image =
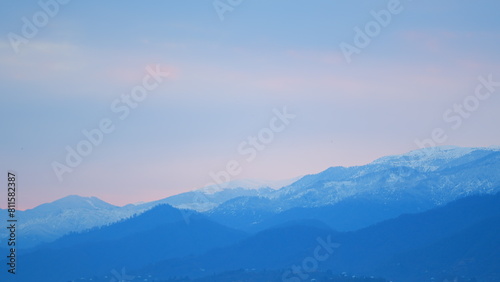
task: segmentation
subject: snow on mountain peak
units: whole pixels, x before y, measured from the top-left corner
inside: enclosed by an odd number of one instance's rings
[[[84,197],[76,195],[70,195],[52,202],[51,203],[43,204],[34,208],[35,209],[44,209],[48,208],[53,209],[59,209],[61,210],[85,208],[86,209],[107,209],[116,207],[104,201],[103,201],[96,197]]]
[[[425,171],[430,171],[438,169],[442,164],[448,161],[460,158],[476,150],[483,149],[485,148],[475,148],[452,146],[439,146],[437,147],[425,148],[411,151],[405,154],[399,155],[388,156],[377,159],[371,164],[381,165],[404,166],[414,168],[420,168]]]
[[[301,177],[295,177],[295,178],[283,180],[269,180],[271,181],[249,179],[235,180],[220,184],[209,185],[197,190],[202,192],[206,194],[212,194],[228,189],[234,189],[239,188],[257,190],[263,188],[279,189],[292,183],[298,180]]]

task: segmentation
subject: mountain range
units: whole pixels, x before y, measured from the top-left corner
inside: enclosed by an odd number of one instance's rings
[[[330,168],[322,172],[271,185],[255,181],[237,181],[224,186],[208,187],[151,202],[117,207],[94,197],[71,196],[24,211],[19,211],[19,241],[23,246],[19,253],[22,262],[17,281],[116,281],[118,272],[128,270],[137,281],[256,281],[364,281],[500,281],[500,147],[480,148],[438,147],[433,149],[417,150],[401,155],[384,157],[364,166]],[[6,273],[0,273],[2,280]]]
[[[215,275],[221,281],[234,281],[220,278],[242,270],[242,277],[265,276],[264,281],[302,281],[320,275],[334,279],[320,281],[341,281],[338,275],[353,277],[372,277],[373,281],[382,277],[392,281],[444,281],[450,277],[454,281],[500,281],[500,193],[492,195],[479,195],[466,197],[437,208],[420,213],[403,215],[356,231],[337,232],[318,220],[291,221],[253,234],[234,229],[215,223],[202,214],[194,212],[189,222],[185,221],[181,211],[168,205],[160,205],[142,214],[117,223],[80,233],[71,234],[22,254],[23,267],[18,276],[21,281],[70,281],[77,278],[81,281],[109,281],[109,274],[118,269],[126,269],[135,277],[149,277],[147,281],[182,281],[203,280]]]
[[[352,232],[338,232],[314,222],[291,222],[268,229],[246,238],[238,243],[191,258],[167,260],[141,271],[160,276],[175,275],[201,276],[205,273],[242,269],[283,269],[283,277],[289,278],[293,277],[284,273],[295,265],[302,266],[303,272],[307,272],[307,258],[314,257],[315,250],[326,242],[331,248],[331,255],[324,261],[317,261],[317,270],[328,270],[338,273],[353,273],[357,275],[383,276],[393,281],[444,281],[445,277],[463,277],[481,279],[478,281],[498,281],[500,265],[500,194],[494,195],[471,196],[422,213],[404,215]]]
[[[420,212],[439,206],[468,195],[498,193],[500,185],[500,147],[476,148],[467,148],[446,146],[417,150],[401,155],[383,157],[367,165],[351,167],[332,167],[320,173],[283,181],[273,181],[239,180],[224,184],[211,186],[146,203],[132,204],[120,207],[109,204],[94,197],[69,196],[51,203],[41,205],[33,209],[18,212],[20,223],[18,233],[25,239],[22,248],[30,248],[42,243],[50,242],[70,232],[77,232],[112,223],[144,212],[160,204],[168,204],[174,207],[202,212],[210,219],[221,224],[250,232],[257,232],[286,221],[308,219],[319,219],[335,230],[344,231],[355,230],[406,213]],[[0,230],[0,240],[6,238],[7,230]],[[189,215],[192,211],[187,211],[184,215]]]
[[[384,157],[364,166],[348,167],[332,167],[318,174],[308,175],[289,185],[272,192],[265,197],[245,196],[232,199],[207,212],[210,218],[223,224],[249,231],[258,231],[278,223],[295,219],[311,218],[320,219],[336,230],[343,231],[355,230],[404,213],[420,212],[437,207],[463,197],[476,194],[491,194],[500,191],[500,151],[499,147],[481,148],[464,148],[448,146],[413,151],[403,155]]]
[[[43,243],[51,242],[70,232],[78,232],[116,222],[144,212],[160,204],[168,204],[178,208],[205,211],[235,197],[246,196],[259,196],[266,195],[281,185],[292,182],[296,179],[281,181],[238,180],[218,186],[215,185],[150,202],[135,204],[131,204],[121,207],[107,203],[95,197],[84,197],[73,195],[23,211],[17,211],[16,215],[19,220],[18,234],[24,238],[20,248],[31,248]],[[8,237],[7,230],[1,229],[0,234],[0,241]],[[0,220],[6,220],[7,212],[0,209]]]

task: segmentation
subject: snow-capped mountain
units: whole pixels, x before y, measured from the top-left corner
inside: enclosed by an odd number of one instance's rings
[[[19,237],[23,239],[19,247],[24,248],[32,247],[40,243],[53,241],[61,236],[70,232],[78,232],[98,226],[109,224],[142,212],[148,209],[148,207],[135,207],[130,205],[123,207],[118,207],[105,202],[95,197],[84,197],[71,195],[50,203],[43,204],[34,208],[23,211],[17,211],[18,223],[18,231]],[[3,229],[0,233],[0,238],[6,238],[7,234]]]
[[[220,184],[211,185],[198,189],[198,191],[202,191],[206,194],[211,194],[229,189],[241,188],[249,190],[253,189],[256,190],[263,188],[270,188],[276,190],[289,185],[300,179],[302,177],[295,177],[295,178],[283,180],[270,180],[270,181],[250,179],[235,180]]]
[[[305,176],[292,184],[270,193],[264,198],[253,197],[252,200],[245,196],[228,201],[207,213],[221,223],[242,222],[241,214],[246,215],[244,220],[256,224],[271,214],[275,214],[295,208],[312,208],[330,206],[348,202],[350,206],[362,207],[361,203],[379,206],[390,206],[399,209],[386,213],[391,215],[426,210],[472,194],[490,194],[500,191],[500,151],[499,147],[479,148],[466,148],[446,146],[429,149],[416,150],[402,155],[384,157],[364,166],[346,167],[333,167],[317,174]]]
[[[181,209],[189,209],[203,212],[212,209],[229,200],[239,197],[268,197],[275,189],[279,189],[292,183],[299,179],[299,177],[291,179],[276,181],[266,181],[245,179],[243,180],[236,180],[221,184],[208,186],[192,191],[176,195],[154,202],[156,204],[161,203],[168,204]]]
[[[115,206],[93,197],[70,196],[26,211],[18,211],[19,221],[19,236],[23,238],[22,247],[26,248],[42,242],[49,242],[69,232],[75,232],[115,222],[150,209],[159,204],[169,204],[180,209],[191,209],[203,212],[225,224],[242,222],[242,215],[248,223],[257,224],[276,214],[296,208],[308,208],[329,207],[337,205],[363,207],[366,203],[376,210],[380,207],[388,206],[394,209],[378,218],[397,215],[406,212],[414,212],[429,209],[472,194],[490,194],[500,191],[500,147],[476,148],[464,148],[447,146],[413,151],[405,154],[384,157],[362,166],[346,167],[333,167],[319,173],[281,182],[267,182],[251,180],[240,180],[231,182],[224,186],[206,187],[148,203],[132,204],[121,207]],[[7,236],[6,230],[0,230],[0,240]],[[335,208],[335,213],[348,212],[343,208]],[[363,224],[371,222],[364,220]],[[295,216],[301,212],[295,212]]]
[[[19,219],[18,235],[24,239],[20,248],[29,248],[41,243],[52,241],[70,232],[78,232],[116,222],[134,215],[142,213],[160,204],[168,204],[177,208],[204,211],[211,209],[233,198],[245,196],[266,196],[275,189],[292,183],[295,179],[279,181],[241,180],[229,182],[221,186],[204,188],[176,195],[159,200],[150,202],[131,204],[121,207],[110,204],[95,197],[83,197],[74,195],[68,196],[50,203],[47,203],[25,211],[16,211]],[[0,241],[8,236],[7,230],[1,229],[0,234]],[[4,212],[0,214],[6,215],[8,213]]]
[[[440,146],[417,150],[415,150],[405,154],[399,155],[388,156],[380,158],[371,163],[371,165],[403,166],[417,169],[421,171],[434,171],[449,163],[454,160],[461,158],[475,151],[482,151],[485,155],[490,152],[499,151],[500,147],[478,148],[463,147],[451,146]]]
[[[500,150],[496,148],[466,148],[447,146],[417,150],[402,155],[383,157],[367,165],[352,167],[332,167],[318,174],[306,176],[292,184],[271,194],[270,198],[279,200],[283,208],[287,208],[295,206],[319,206],[333,204],[350,197],[359,196],[381,197],[387,199],[393,199],[403,197],[422,197],[437,204],[442,204],[473,193],[492,193],[498,191],[500,187]]]
[[[241,187],[237,187],[235,188],[228,188],[215,192],[203,190],[197,190],[179,194],[157,201],[151,203],[156,204],[167,204],[180,209],[188,209],[201,212],[210,210],[229,200],[239,197],[266,197],[274,190],[268,187],[266,187],[255,189],[249,189]]]

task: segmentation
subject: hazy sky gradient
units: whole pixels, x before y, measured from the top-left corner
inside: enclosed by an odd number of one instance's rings
[[[347,63],[339,46],[343,42],[353,44],[356,26],[361,28],[374,19],[370,12],[385,9],[390,1],[244,1],[220,21],[211,1],[72,1],[61,7],[58,13],[16,54],[11,47],[8,36],[11,31],[20,35],[24,17],[30,19],[40,8],[36,1],[3,1],[0,5],[0,137],[0,179],[4,184],[7,169],[18,171],[20,188],[18,201],[21,208],[28,208],[72,194],[95,196],[117,205],[158,199],[200,187],[212,181],[208,173],[223,170],[230,159],[241,163],[242,172],[232,179],[286,179],[301,175],[319,172],[331,166],[348,166],[365,164],[383,155],[403,153],[418,148],[413,140],[429,138],[434,128],[443,127],[449,139],[440,145],[481,146],[499,145],[500,89],[484,102],[455,130],[443,118],[443,113],[474,93],[479,77],[492,75],[494,81],[500,81],[500,22],[498,1],[401,1],[402,12],[392,16],[390,23]],[[63,163],[68,145],[73,147],[84,138],[81,130],[97,128],[100,120],[108,117],[112,119],[116,127],[73,172],[64,175],[64,181],[59,182],[51,166],[54,161]],[[158,64],[171,75],[122,121],[109,109],[112,102],[139,84],[147,73],[145,69]],[[236,151],[239,144],[268,126],[275,110],[285,107],[297,117],[249,163]],[[6,201],[0,200],[0,207],[6,207]]]

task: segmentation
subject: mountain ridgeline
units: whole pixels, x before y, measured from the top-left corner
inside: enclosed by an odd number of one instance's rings
[[[126,276],[129,281],[382,281],[443,281],[500,281],[500,148],[480,148],[439,147],[431,150],[418,150],[402,155],[385,157],[363,166],[330,168],[318,174],[304,176],[279,189],[261,184],[246,188],[239,185],[217,190],[200,189],[153,202],[117,207],[95,198],[71,196],[20,213],[20,242],[28,243],[19,254],[19,270],[15,277],[0,272],[0,281],[120,281]],[[53,225],[43,225],[45,219],[57,222]]]
[[[230,200],[207,212],[208,217],[216,221],[237,228],[249,231],[258,231],[286,221],[308,218],[322,220],[334,229],[341,231],[355,230],[406,213],[420,212],[443,205],[457,199],[470,195],[496,193],[500,191],[500,150],[496,148],[479,148],[439,147],[432,150],[427,149],[414,151],[403,155],[385,157],[364,166],[352,167],[332,167],[318,174],[306,176],[288,186],[272,192],[266,197],[240,197]]]

